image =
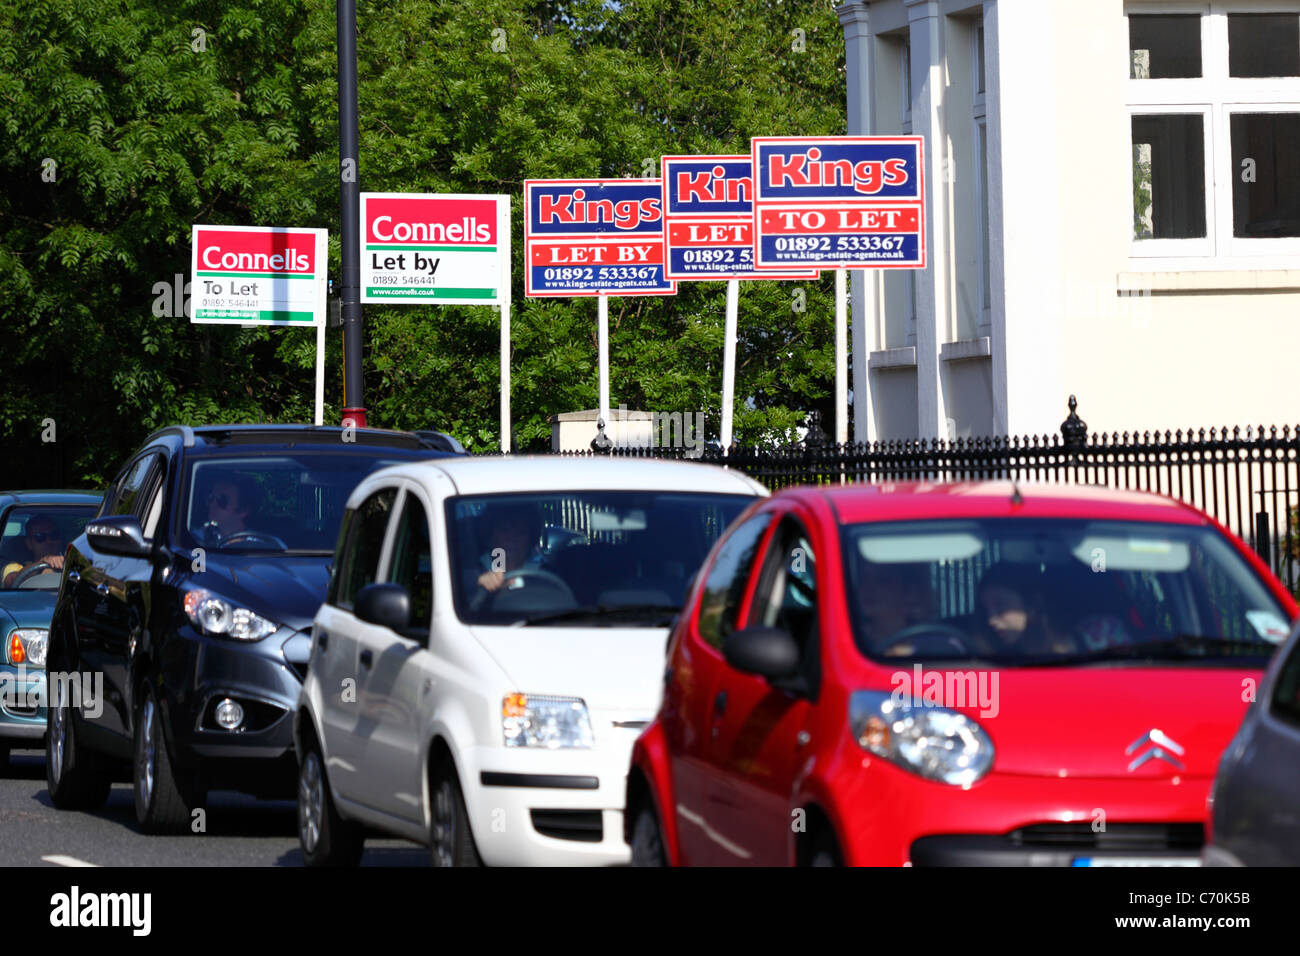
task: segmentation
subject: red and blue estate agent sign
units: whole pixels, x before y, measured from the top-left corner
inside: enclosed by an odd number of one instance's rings
[[[787,267],[828,269],[843,268],[924,268],[926,264],[922,136],[758,137],[751,140],[755,185],[755,258],[757,268]]]
[[[662,156],[661,167],[665,216],[665,258],[668,279],[679,280],[779,279],[817,278],[816,270],[773,272],[769,269],[759,273],[754,267],[752,158],[747,155]]]
[[[664,223],[661,180],[657,179],[593,179],[529,180],[524,183],[525,221],[526,296],[675,295],[677,285],[666,278],[664,264]]]

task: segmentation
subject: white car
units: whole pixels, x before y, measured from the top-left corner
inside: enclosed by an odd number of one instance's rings
[[[295,718],[295,743],[299,757],[299,831],[304,857],[311,865],[356,863],[362,851],[363,828],[372,827],[429,845],[434,865],[526,865],[621,864],[630,860],[622,823],[632,743],[657,711],[663,684],[667,630],[712,543],[766,488],[737,472],[702,464],[641,459],[545,457],[445,458],[390,467],[362,481],[347,502],[327,598],[314,619],[311,660]]]

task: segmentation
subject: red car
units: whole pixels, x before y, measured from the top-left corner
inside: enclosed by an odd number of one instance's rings
[[[1286,637],[1298,609],[1289,594],[1245,545],[1204,513],[1167,497],[1094,488],[992,483],[789,488],[753,506],[734,522],[709,555],[670,639],[662,705],[636,745],[629,777],[625,835],[637,864],[1062,865],[1197,864],[1208,788],[1271,654]]]

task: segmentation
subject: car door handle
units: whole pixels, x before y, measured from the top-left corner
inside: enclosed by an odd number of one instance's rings
[[[360,652],[360,662],[363,667],[367,668],[371,667],[373,660],[373,652],[369,649],[365,649]]]
[[[328,645],[328,634],[324,632],[320,632],[317,637],[317,645],[321,650],[325,650]]]
[[[79,572],[80,571],[72,570],[68,572],[67,578],[70,583],[75,584],[79,582],[81,576]]]

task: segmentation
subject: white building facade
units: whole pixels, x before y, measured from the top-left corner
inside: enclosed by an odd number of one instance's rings
[[[917,134],[925,136],[929,266],[926,270],[854,271],[851,276],[854,441],[1055,433],[1072,392],[1091,431],[1300,423],[1300,393],[1290,388],[1300,341],[1300,0],[1193,2],[1174,0],[859,0],[837,8],[846,38],[849,134]]]

